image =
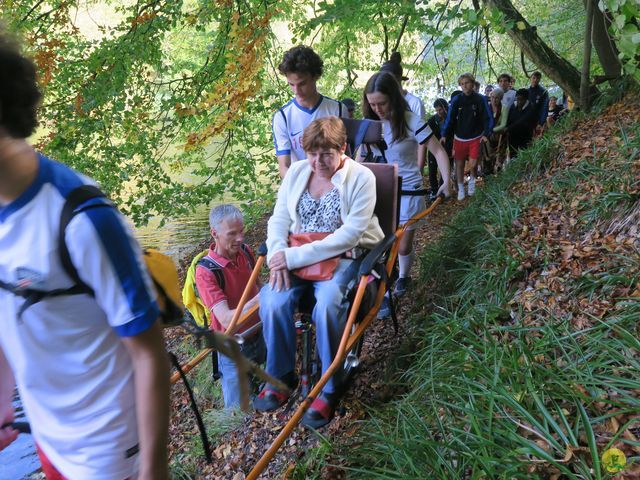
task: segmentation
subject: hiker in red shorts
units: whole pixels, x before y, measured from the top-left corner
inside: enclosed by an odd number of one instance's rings
[[[447,139],[453,136],[454,140],[453,147],[453,155],[456,166],[456,174],[458,189],[458,201],[465,199],[464,180],[464,173],[465,162],[469,159],[470,177],[467,193],[471,196],[475,194],[476,168],[478,159],[480,155],[480,143],[488,140],[493,127],[493,117],[486,98],[474,91],[475,77],[470,73],[464,73],[457,79],[463,93],[452,99],[446,120],[442,128],[442,136],[440,140],[443,146]]]

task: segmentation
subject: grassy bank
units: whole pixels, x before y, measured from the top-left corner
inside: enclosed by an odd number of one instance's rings
[[[640,238],[637,227],[640,222],[640,109],[635,94],[586,118],[576,116],[519,156],[500,177],[491,179],[470,205],[453,220],[442,240],[422,254],[422,282],[436,299],[429,319],[414,318],[425,325],[411,367],[401,379],[409,394],[374,414],[357,437],[333,451],[347,451],[339,463],[346,461],[350,478],[420,479],[639,478],[640,466]],[[614,446],[625,455],[626,465],[605,455]]]

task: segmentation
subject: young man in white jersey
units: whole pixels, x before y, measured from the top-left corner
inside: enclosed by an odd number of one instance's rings
[[[342,103],[322,95],[317,91],[317,83],[323,72],[323,60],[308,46],[296,46],[286,52],[278,68],[279,72],[285,76],[294,96],[294,98],[282,107],[274,114],[272,122],[274,142],[279,169],[280,177],[283,178],[292,162],[307,159],[302,146],[301,141],[304,130],[313,120],[330,116],[349,117],[348,112]]]
[[[12,399],[16,384],[28,417],[44,473],[49,480],[81,479],[104,480],[163,480],[168,478],[166,446],[169,410],[169,371],[153,288],[139,249],[124,219],[107,201],[99,197],[79,204],[67,226],[63,240],[78,278],[71,278],[61,254],[59,237],[62,211],[68,198],[80,187],[93,184],[91,180],[33,150],[26,140],[37,126],[36,111],[40,99],[34,63],[21,55],[17,46],[0,30],[0,213],[0,409],[0,449],[8,447],[18,434],[11,426],[14,419]]]

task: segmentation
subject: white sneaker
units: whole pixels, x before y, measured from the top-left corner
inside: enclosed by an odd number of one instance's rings
[[[468,183],[468,189],[467,187],[468,194],[469,196],[473,196],[475,193],[475,179],[471,178]]]
[[[458,190],[457,200],[460,201],[461,201],[465,199],[465,194],[464,187],[460,188]]]

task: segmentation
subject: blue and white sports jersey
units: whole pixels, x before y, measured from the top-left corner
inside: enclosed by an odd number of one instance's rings
[[[95,297],[85,294],[51,297],[27,308],[19,319],[17,313],[24,300],[0,288],[0,344],[13,370],[24,406],[32,424],[34,438],[45,454],[65,477],[75,479],[113,480],[135,476],[138,460],[136,447],[138,443],[132,364],[130,357],[120,337],[136,335],[148,329],[158,318],[159,313],[150,279],[145,267],[141,252],[125,220],[113,207],[87,209],[73,218],[66,229],[66,241],[71,258],[82,280],[95,291]],[[36,180],[18,199],[0,209],[0,280],[46,291],[73,286],[60,263],[58,239],[60,214],[68,194],[77,187],[92,182],[65,166],[39,155],[39,170]],[[89,202],[104,202],[100,198]]]
[[[298,160],[306,159],[306,155],[302,147],[302,135],[304,130],[313,120],[330,116],[348,117],[348,112],[342,103],[327,97],[321,96],[317,104],[311,109],[300,106],[295,99],[295,98],[282,107],[274,114],[272,126],[275,148],[277,156],[286,155],[290,155],[292,163]]]

